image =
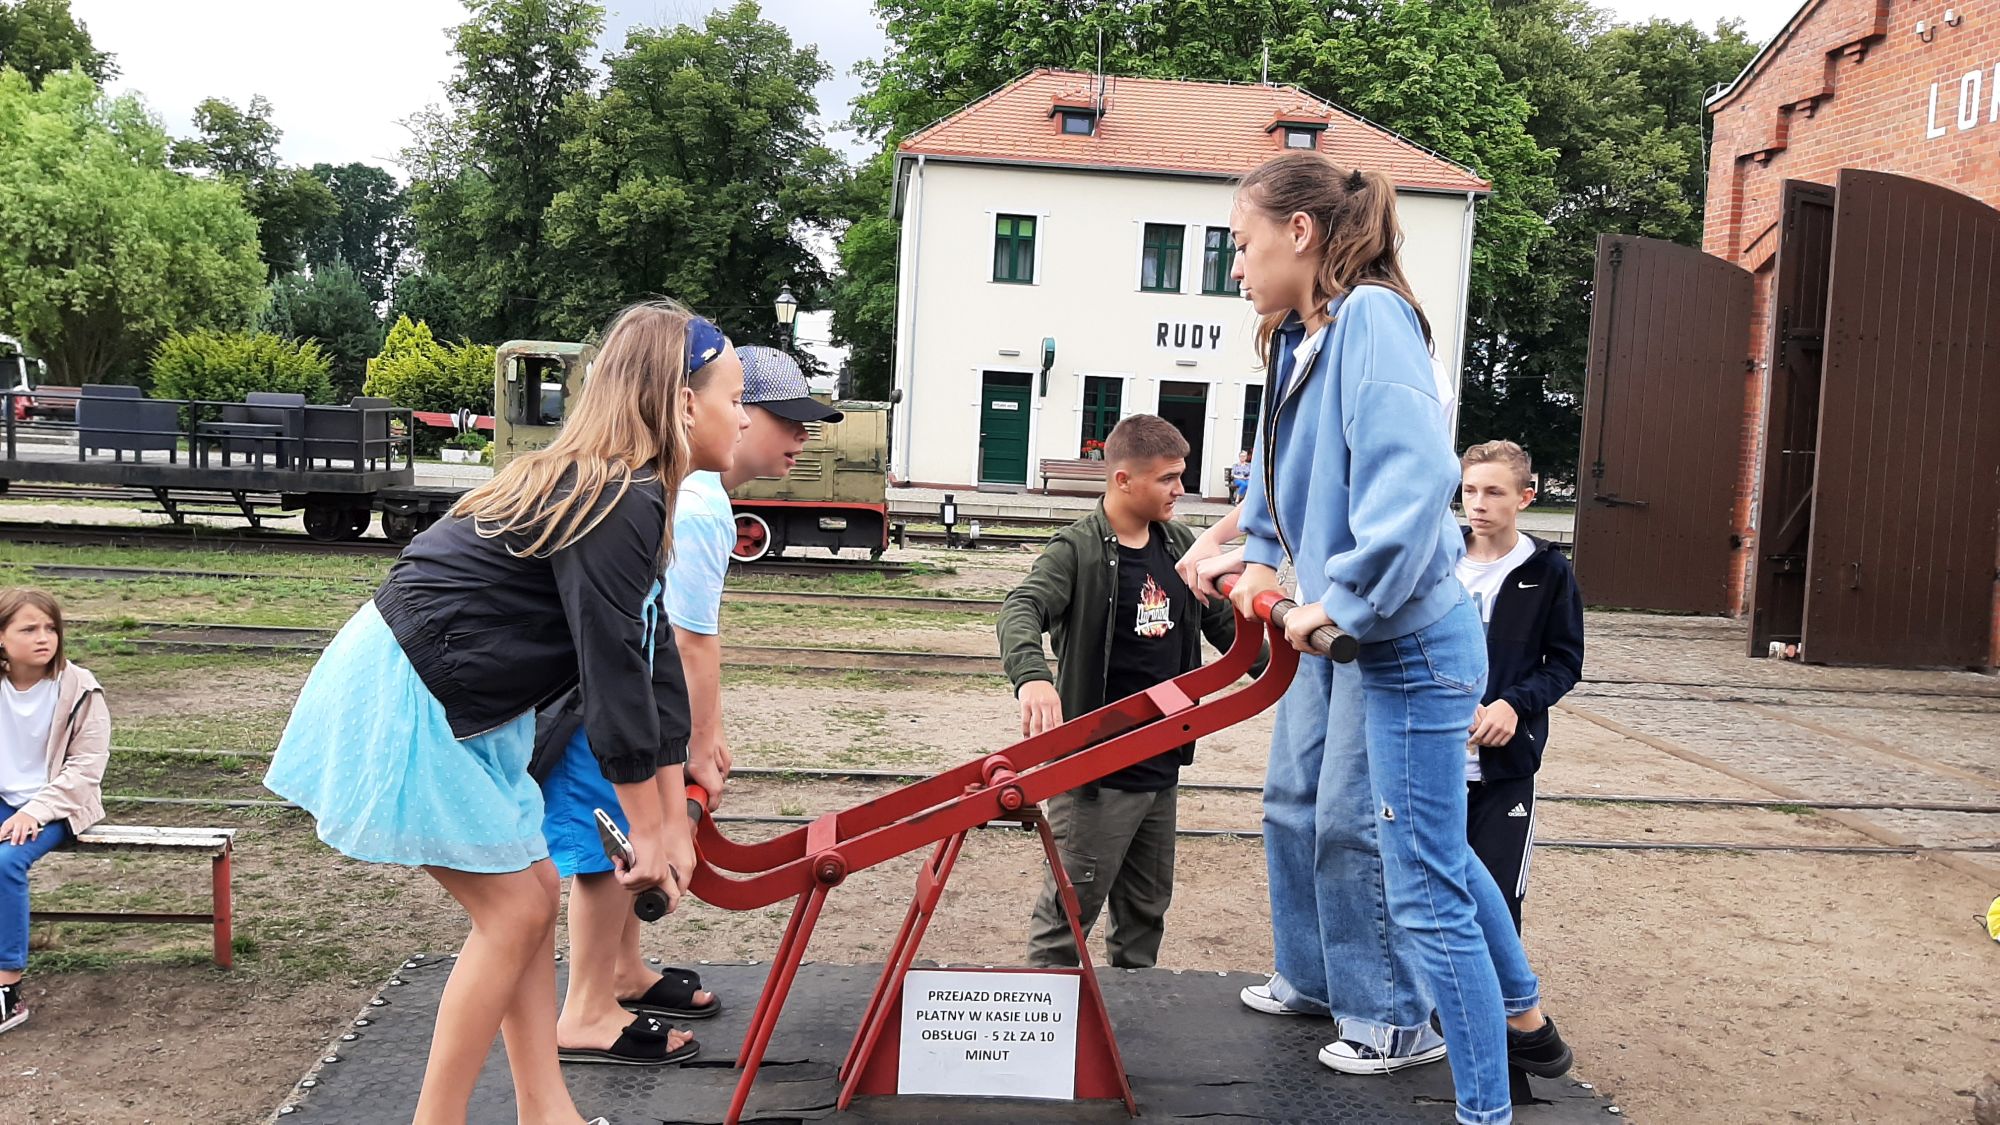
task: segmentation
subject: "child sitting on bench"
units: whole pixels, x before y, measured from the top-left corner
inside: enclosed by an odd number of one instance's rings
[[[0,809],[5,813],[0,825],[0,1033],[21,1025],[30,1015],[22,1002],[22,977],[27,964],[29,928],[28,870],[39,858],[102,819],[101,780],[108,759],[110,722],[100,685],[90,672],[64,658],[62,611],[54,597],[39,590],[18,588],[0,591],[0,696]]]

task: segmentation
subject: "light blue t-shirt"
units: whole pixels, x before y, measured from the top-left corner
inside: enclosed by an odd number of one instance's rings
[[[669,620],[676,626],[694,633],[718,635],[720,610],[727,568],[737,540],[732,506],[718,472],[696,472],[683,479],[676,504],[672,556],[666,572],[666,601]]]

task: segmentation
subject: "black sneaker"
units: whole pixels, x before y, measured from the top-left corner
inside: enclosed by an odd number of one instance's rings
[[[1518,1032],[1510,1028],[1506,1031],[1509,1065],[1539,1077],[1556,1078],[1568,1072],[1573,1064],[1573,1053],[1561,1037],[1552,1018],[1546,1018],[1543,1026],[1531,1032]]]
[[[0,1032],[8,1031],[26,1021],[30,1013],[20,1003],[21,984],[17,982],[9,985],[0,985]]]

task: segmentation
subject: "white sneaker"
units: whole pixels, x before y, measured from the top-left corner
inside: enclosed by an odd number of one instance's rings
[[[1272,1015],[1293,1016],[1309,1014],[1285,1006],[1272,992],[1267,981],[1266,984],[1247,986],[1240,991],[1239,996],[1244,1005],[1256,1011]]]
[[[1321,1049],[1317,1056],[1322,1064],[1340,1073],[1359,1075],[1382,1075],[1444,1059],[1448,1051],[1443,1041],[1432,1047],[1409,1055],[1397,1056],[1385,1056],[1369,1045],[1349,1040],[1338,1040]]]

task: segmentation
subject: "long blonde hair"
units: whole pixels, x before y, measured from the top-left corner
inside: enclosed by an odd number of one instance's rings
[[[517,556],[543,556],[567,548],[595,528],[634,483],[657,478],[663,482],[668,514],[660,553],[663,563],[670,553],[675,497],[692,461],[681,393],[684,388],[698,388],[709,376],[706,368],[687,378],[686,333],[694,314],[674,301],[661,299],[632,305],[618,314],[608,326],[582,392],[572,406],[557,438],[547,447],[514,458],[490,480],[460,498],[452,514],[472,518],[480,535],[491,538],[510,531],[533,538]]]
[[[1402,238],[1396,212],[1394,181],[1383,172],[1341,168],[1319,153],[1298,152],[1274,157],[1245,175],[1238,183],[1237,195],[1281,224],[1300,211],[1314,219],[1316,242],[1306,252],[1319,255],[1314,284],[1314,304],[1320,307],[1363,283],[1383,286],[1400,295],[1415,311],[1427,343],[1431,340],[1431,328],[1397,259]],[[1270,340],[1286,314],[1265,316],[1257,334],[1259,357],[1268,363]]]

